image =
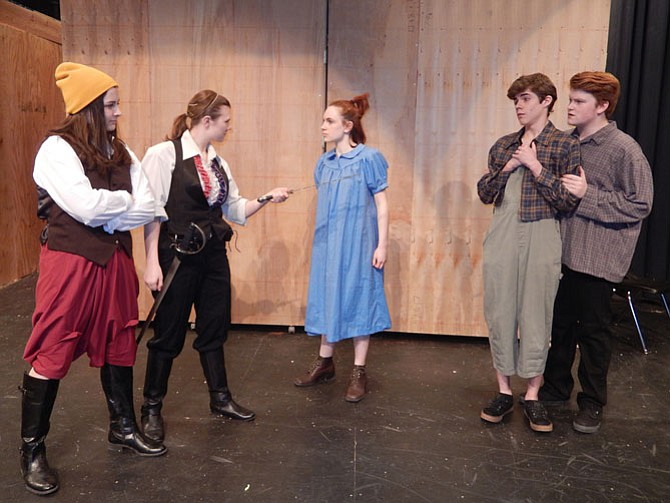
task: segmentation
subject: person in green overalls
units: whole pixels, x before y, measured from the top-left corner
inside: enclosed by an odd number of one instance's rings
[[[481,419],[490,423],[498,423],[513,410],[512,374],[528,380],[523,409],[533,431],[550,432],[554,427],[538,396],[549,347],[554,303],[561,270],[561,240],[558,214],[575,208],[579,200],[561,184],[561,176],[568,173],[577,175],[580,163],[579,143],[574,137],[557,129],[548,118],[557,99],[556,87],[546,75],[536,73],[519,77],[508,89],[507,97],[513,101],[517,118],[522,128],[497,140],[489,152],[488,171],[478,182],[478,193],[482,203],[494,205],[492,222],[484,240],[483,258],[484,308],[498,392],[480,414]]]

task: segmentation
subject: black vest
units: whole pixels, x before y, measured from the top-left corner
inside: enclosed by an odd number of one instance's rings
[[[168,220],[162,227],[168,234],[181,236],[185,234],[191,222],[196,224],[209,236],[213,235],[223,241],[229,241],[233,233],[229,224],[222,219],[221,207],[210,207],[204,194],[193,157],[183,161],[183,152],[180,138],[172,141],[175,149],[175,166],[172,174],[169,195],[165,206],[165,210],[168,216]],[[224,169],[220,168],[227,191],[228,179]]]
[[[66,252],[82,256],[91,261],[101,266],[105,266],[116,250],[120,246],[128,256],[132,258],[132,240],[130,232],[126,231],[122,232],[117,231],[112,234],[107,233],[102,227],[91,227],[77,221],[64,211],[47,196],[45,205],[45,190],[38,187],[38,217],[47,219],[47,231],[42,233],[46,239],[46,245],[50,250]],[[104,174],[95,169],[84,168],[85,173],[93,189],[125,190],[132,194],[132,186],[130,174],[130,166],[122,168],[115,168]]]

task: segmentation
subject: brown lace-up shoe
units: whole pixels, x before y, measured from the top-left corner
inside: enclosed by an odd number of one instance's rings
[[[326,383],[332,381],[335,376],[335,366],[332,358],[326,358],[318,357],[304,376],[294,379],[294,385],[300,387],[305,387],[312,386],[321,382]]]
[[[363,399],[367,390],[367,378],[366,371],[364,366],[355,366],[352,372],[345,398],[346,401],[356,403]]]

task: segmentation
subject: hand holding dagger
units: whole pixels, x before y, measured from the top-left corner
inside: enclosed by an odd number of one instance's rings
[[[289,189],[287,193],[292,194],[311,189],[317,189],[322,186],[336,183],[346,179],[355,178],[357,175],[353,174],[317,184],[313,184],[298,188],[294,189]],[[273,194],[267,194],[256,199],[259,203],[263,203],[269,201],[273,199]]]

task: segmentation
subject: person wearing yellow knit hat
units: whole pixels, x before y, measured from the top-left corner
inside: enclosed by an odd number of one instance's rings
[[[66,112],[69,114],[76,114],[111,88],[118,87],[118,83],[111,77],[105,73],[93,67],[71,62],[64,62],[57,67],[55,72],[56,84],[61,90],[66,106]]]
[[[165,445],[145,438],[137,426],[133,404],[133,369],[137,347],[133,333],[138,319],[138,282],[133,262],[130,230],[153,220],[155,202],[147,179],[135,154],[119,139],[117,123],[120,116],[118,83],[104,72],[78,63],[64,62],[55,71],[56,84],[62,92],[67,114],[61,124],[48,132],[35,158],[33,175],[38,191],[38,216],[47,223],[41,235],[41,249],[33,327],[23,357],[30,366],[23,379],[20,463],[26,489],[41,496],[59,490],[58,475],[47,463],[45,441],[60,380],[66,375],[73,361],[84,354],[88,355],[92,367],[100,368],[100,377],[110,415],[109,448],[130,450],[143,456],[160,456],[166,452]]]

